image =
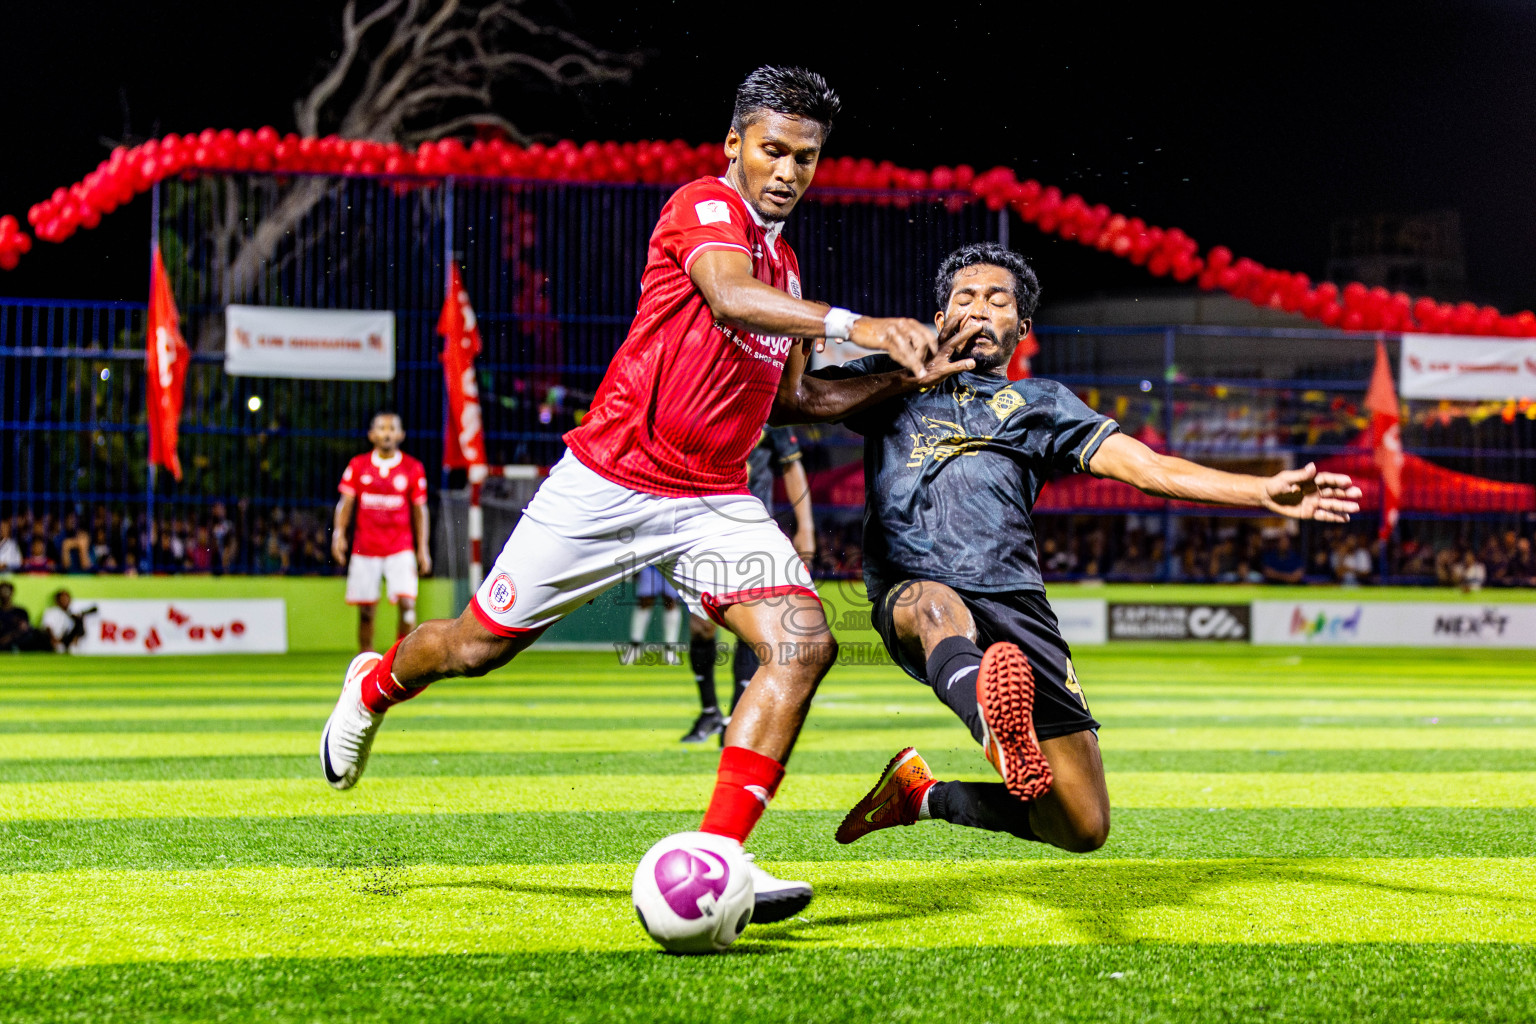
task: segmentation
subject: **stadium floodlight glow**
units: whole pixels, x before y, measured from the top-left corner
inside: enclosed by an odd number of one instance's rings
[[[108,381],[111,375],[110,368],[103,368],[100,372],[99,377],[101,381]]]
[[[262,399],[256,395],[251,395],[246,404],[250,412],[254,413],[259,411],[262,405]]]
[[[1140,382],[1139,387],[1140,391],[1144,392],[1150,392],[1152,385],[1149,380],[1144,379]]]

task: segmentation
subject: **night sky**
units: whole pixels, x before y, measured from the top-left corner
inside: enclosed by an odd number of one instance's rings
[[[614,49],[645,51],[645,64],[630,84],[603,87],[578,96],[508,95],[499,111],[529,132],[553,138],[721,138],[736,82],[760,62],[802,63],[822,71],[845,98],[844,111],[827,151],[916,166],[968,162],[982,169],[998,162],[1162,225],[1183,227],[1205,246],[1223,244],[1269,265],[1321,276],[1328,256],[1330,224],[1338,217],[1456,208],[1462,216],[1470,296],[1511,310],[1536,304],[1536,3],[1513,0],[1449,3],[1223,5],[1197,16],[1190,5],[1122,5],[942,2],[912,20],[881,4],[567,3],[528,3]],[[317,78],[339,39],[339,4],[312,0],[223,3],[4,4],[0,34],[9,44],[0,66],[0,211],[15,214],[96,166],[112,140],[213,126],[292,128],[292,102]],[[18,271],[0,275],[0,295],[140,299],[146,290],[148,201],[141,199],[60,246],[39,244]],[[1046,240],[1028,228],[1014,234],[1056,298],[1168,286],[1105,255]]]

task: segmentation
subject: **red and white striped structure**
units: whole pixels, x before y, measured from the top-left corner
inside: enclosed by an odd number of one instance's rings
[[[468,474],[470,492],[467,516],[467,532],[470,546],[469,583],[471,593],[477,590],[484,577],[483,549],[484,522],[481,504],[483,483],[490,476],[516,480],[538,480],[548,475],[548,467],[524,464],[493,466],[480,464],[469,467]]]

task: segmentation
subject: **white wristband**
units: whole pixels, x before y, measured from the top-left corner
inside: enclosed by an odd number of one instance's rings
[[[835,307],[827,312],[824,317],[824,337],[831,339],[846,339],[850,337],[852,325],[861,317],[845,308]]]

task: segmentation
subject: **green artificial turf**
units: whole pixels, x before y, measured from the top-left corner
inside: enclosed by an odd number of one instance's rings
[[[487,679],[444,683],[391,715],[360,787],[338,795],[320,780],[315,749],[345,658],[314,656],[118,660],[15,658],[0,664],[0,1021],[618,1020],[841,1021],[1531,1020],[1536,1002],[1536,693],[1528,652],[1292,650],[1150,644],[1078,650],[1074,661],[1097,718],[1115,813],[1110,843],[1087,857],[935,822],[876,834],[843,848],[830,832],[896,749],[916,742],[941,778],[989,776],[966,732],[921,686],[888,666],[839,666],[825,682],[781,793],[750,845],[768,868],[815,883],[819,896],[797,920],[753,928],[723,957],[673,958],[652,948],[627,905],[631,867],[656,838],[696,826],[719,750],[677,744],[695,709],[685,669],[618,667],[612,654],[532,652]]]

